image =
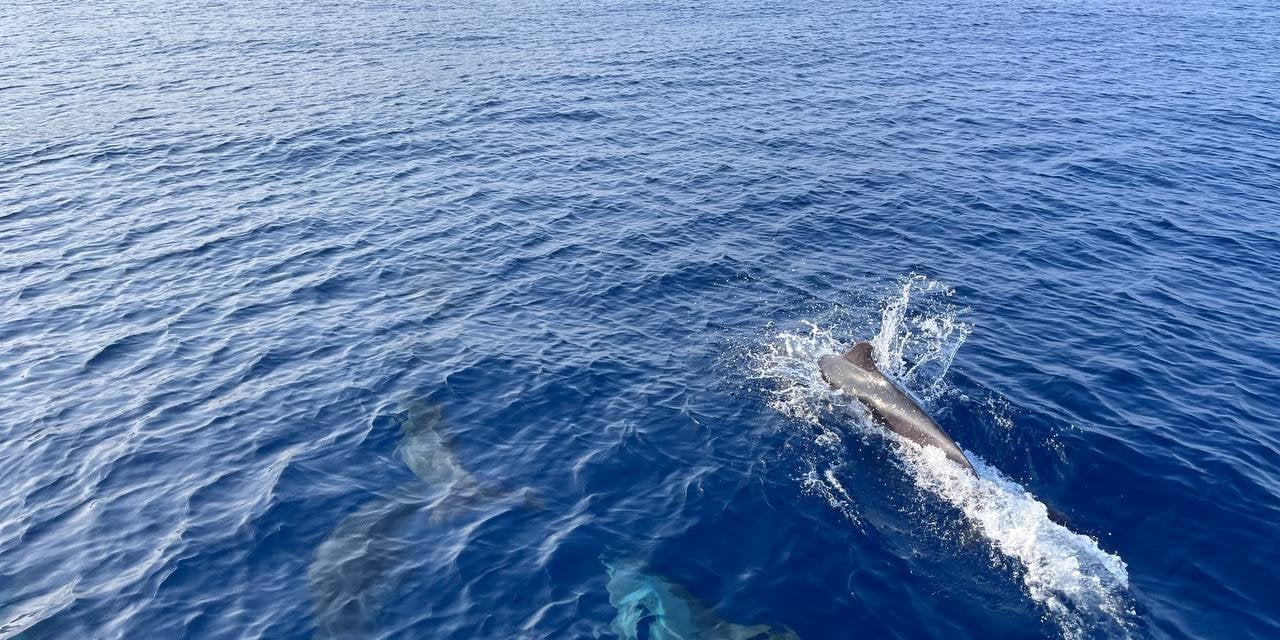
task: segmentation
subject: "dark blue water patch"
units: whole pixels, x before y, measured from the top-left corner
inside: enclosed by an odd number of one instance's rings
[[[625,567],[703,622],[794,630],[796,636],[1269,638],[1280,634],[1275,583],[1280,428],[1268,401],[1280,392],[1277,227],[1280,110],[1269,89],[1280,72],[1280,16],[1266,3],[911,4],[791,3],[454,6],[42,6],[11,10],[2,24],[0,127],[0,529],[0,637],[196,637],[595,638],[616,636],[608,566]],[[856,432],[856,419],[824,414],[818,425],[843,436],[838,446],[816,442],[814,424],[780,411],[754,357],[813,322],[843,343],[876,335],[903,279],[914,273],[951,287],[940,314],[971,328],[938,386],[911,388],[964,449],[1009,481],[1006,507],[1023,491],[1066,515],[1075,541],[1095,539],[1097,553],[1047,537],[1020,551],[977,521],[984,507],[935,490],[888,442]],[[1109,613],[1082,599],[1054,609],[1058,575],[1034,564],[1047,556],[1075,562],[1119,558],[1128,581]],[[413,438],[396,422],[413,406],[439,407],[443,421]]]

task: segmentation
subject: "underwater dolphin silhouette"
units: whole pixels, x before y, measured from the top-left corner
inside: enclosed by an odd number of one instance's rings
[[[819,365],[823,378],[835,388],[858,400],[870,410],[876,421],[898,435],[917,444],[937,447],[945,453],[947,458],[976,475],[976,471],[960,449],[932,418],[907,394],[882,373],[875,363],[871,344],[860,342],[843,355],[830,355],[820,358]]]
[[[416,401],[405,403],[390,421],[399,427],[399,440],[394,454],[415,476],[409,483],[366,503],[342,520],[318,547],[307,572],[316,626],[314,638],[328,640],[375,637],[371,626],[394,594],[397,575],[421,556],[422,532],[477,512],[517,500],[524,509],[540,509],[541,504],[528,488],[512,491],[485,485],[465,468],[450,445],[442,407]]]

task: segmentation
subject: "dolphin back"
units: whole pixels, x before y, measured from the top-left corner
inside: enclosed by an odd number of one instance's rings
[[[845,361],[858,368],[871,373],[875,373],[879,374],[880,372],[874,360],[873,348],[871,344],[866,342],[859,342],[842,356]]]
[[[879,370],[875,362],[872,346],[866,342],[859,342],[843,355],[827,355],[820,360],[820,368],[823,378],[833,387],[858,400],[870,410],[878,422],[899,435],[918,444],[938,447],[954,462],[976,474],[974,468],[948,434],[908,395]]]

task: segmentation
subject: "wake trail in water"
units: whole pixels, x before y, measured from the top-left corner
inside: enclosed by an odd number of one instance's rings
[[[947,393],[946,373],[973,325],[963,320],[964,310],[950,302],[953,290],[935,281],[915,275],[904,278],[888,296],[812,321],[803,321],[797,330],[777,332],[751,355],[753,376],[765,383],[769,405],[798,424],[813,443],[802,452],[800,482],[804,490],[819,496],[851,521],[860,523],[855,497],[840,483],[840,470],[853,463],[842,440],[849,435],[884,437],[916,488],[957,508],[991,546],[993,564],[1004,565],[1013,560],[1024,590],[1068,640],[1102,634],[1108,637],[1134,636],[1126,566],[1122,559],[1099,548],[1097,541],[1051,521],[1046,507],[1027,490],[969,451],[964,452],[977,471],[977,478],[947,458],[941,449],[919,446],[875,425],[860,403],[829,387],[820,374],[817,360],[824,355],[844,352],[856,339],[870,337],[878,366],[928,409]]]

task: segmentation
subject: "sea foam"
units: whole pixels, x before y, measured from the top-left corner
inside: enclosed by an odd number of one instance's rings
[[[765,383],[768,404],[811,437],[813,445],[801,451],[797,478],[804,490],[824,498],[830,506],[855,523],[861,522],[856,499],[840,481],[840,469],[851,463],[844,441],[849,435],[883,437],[917,489],[958,509],[989,544],[993,565],[1013,566],[1023,589],[1066,638],[1132,636],[1134,613],[1128,593],[1128,576],[1123,559],[1100,548],[1096,540],[1051,521],[1046,506],[1023,487],[968,450],[966,454],[977,471],[976,477],[947,459],[940,449],[918,446],[874,425],[869,414],[855,401],[830,388],[821,377],[817,360],[824,355],[843,352],[858,336],[871,342],[880,368],[927,407],[943,400],[949,390],[946,374],[973,325],[965,319],[966,310],[952,303],[953,290],[938,282],[915,274],[904,278],[883,298],[868,297],[866,304],[825,313],[819,320],[801,320],[793,330],[774,331],[751,355],[753,376]],[[995,415],[997,423],[1008,423],[1007,415]]]

